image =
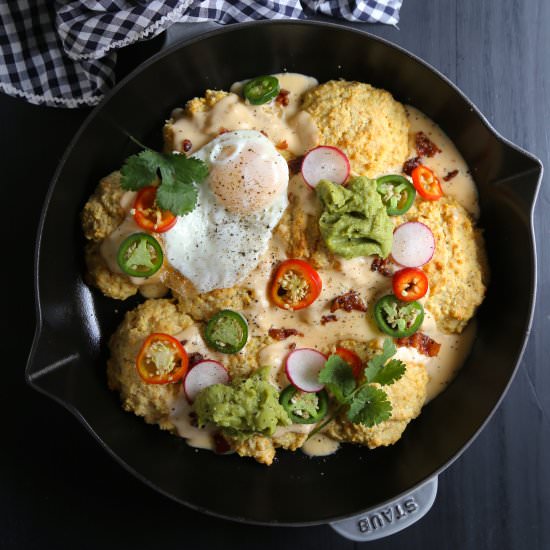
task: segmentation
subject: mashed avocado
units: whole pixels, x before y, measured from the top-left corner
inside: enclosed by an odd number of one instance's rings
[[[375,182],[365,177],[357,177],[350,180],[347,186],[338,185],[323,179],[316,187],[316,191],[324,209],[319,221],[320,231],[329,250],[334,253],[348,259],[360,256],[367,256],[376,254],[384,258],[390,253],[392,244],[393,224],[387,212],[380,195],[377,191]]]
[[[246,436],[256,432],[265,435],[272,435],[278,425],[289,426],[291,422],[286,412],[279,403],[279,394],[276,388],[268,381],[270,367],[263,367],[247,378],[235,378],[230,385],[215,384],[206,388],[199,393],[194,403],[194,409],[197,414],[199,426],[203,426],[207,423],[215,424],[232,436]]]

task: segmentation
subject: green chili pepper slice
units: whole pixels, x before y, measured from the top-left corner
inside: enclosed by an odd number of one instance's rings
[[[374,317],[381,331],[395,338],[401,338],[410,336],[416,332],[420,327],[424,319],[424,308],[418,301],[406,302],[400,301],[395,295],[386,295],[377,301],[374,308]]]
[[[279,401],[293,423],[302,424],[312,424],[317,423],[325,417],[328,411],[328,396],[325,390],[314,393],[303,392],[299,390],[294,386],[290,385],[283,390],[280,395]]]
[[[273,76],[261,76],[251,80],[245,84],[243,91],[244,97],[253,105],[260,105],[268,102],[277,97],[280,91],[280,87],[278,79]]]
[[[124,273],[131,276],[144,278],[152,276],[159,270],[163,263],[163,252],[161,246],[155,238],[146,233],[135,233],[126,238],[119,247],[117,258],[118,264]]]
[[[208,321],[205,331],[205,340],[208,346],[217,351],[228,354],[233,354],[238,352],[245,346],[248,336],[248,325],[246,320],[240,313],[230,310],[221,310]]]
[[[388,215],[393,216],[402,215],[410,209],[414,202],[416,195],[416,190],[412,184],[404,177],[399,175],[388,175],[376,179],[377,190],[386,206]]]

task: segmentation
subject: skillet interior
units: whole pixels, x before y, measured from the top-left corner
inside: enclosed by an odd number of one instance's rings
[[[233,519],[265,523],[305,524],[321,522],[356,514],[402,494],[448,465],[470,441],[494,409],[510,381],[525,342],[534,298],[534,252],[529,217],[541,170],[539,162],[498,138],[466,99],[441,76],[405,52],[372,37],[334,25],[293,22],[270,22],[234,27],[184,45],[178,45],[152,59],[123,81],[91,116],[73,142],[52,185],[39,234],[36,278],[41,320],[27,374],[32,385],[50,395],[77,413],[99,441],[136,475],[164,493],[195,508]],[[280,453],[280,458],[270,469],[235,456],[219,457],[207,451],[196,451],[181,441],[121,410],[116,396],[107,390],[104,365],[107,340],[127,309],[136,302],[114,303],[83,285],[83,244],[78,214],[99,178],[115,168],[134,150],[121,129],[152,144],[160,141],[160,128],[173,107],[211,87],[226,88],[231,82],[264,73],[284,70],[314,75],[321,81],[339,77],[365,81],[388,90],[400,101],[415,105],[437,121],[455,142],[471,168],[479,188],[482,215],[493,278],[479,317],[479,331],[471,356],[453,384],[412,423],[394,447],[372,451],[345,445],[335,456],[312,460],[299,453]]]

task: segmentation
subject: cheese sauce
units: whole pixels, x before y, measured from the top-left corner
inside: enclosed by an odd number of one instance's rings
[[[173,142],[176,150],[183,150],[183,140],[189,140],[192,145],[190,152],[197,150],[225,129],[236,130],[256,130],[266,134],[273,143],[282,149],[286,149],[295,155],[302,155],[318,143],[318,129],[309,114],[299,110],[299,99],[302,93],[318,84],[317,79],[294,73],[276,74],[282,90],[288,91],[288,105],[282,106],[276,102],[255,106],[243,102],[239,94],[243,86],[243,82],[235,83],[228,95],[216,103],[210,111],[194,113],[192,117],[184,114],[172,124]]]
[[[250,336],[265,336],[271,328],[296,329],[299,334],[280,341],[275,341],[259,351],[259,364],[272,366],[273,382],[280,390],[288,385],[283,366],[285,358],[293,347],[309,347],[326,351],[342,340],[351,339],[363,341],[382,337],[372,318],[372,305],[380,296],[391,292],[391,279],[371,270],[372,258],[341,259],[336,269],[318,270],[323,282],[321,296],[308,308],[294,312],[274,307],[269,298],[269,286],[275,265],[286,258],[286,243],[276,231],[267,252],[258,265],[240,285],[254,290],[254,302],[242,313],[248,319]],[[295,155],[301,155],[318,143],[318,131],[309,115],[299,110],[299,97],[306,90],[318,84],[314,78],[296,74],[279,74],[281,88],[289,91],[289,104],[285,108],[276,103],[262,106],[249,106],[238,97],[244,83],[234,83],[229,94],[208,111],[180,116],[172,125],[173,141],[177,149],[185,138],[192,142],[192,152],[200,148],[223,130],[252,129],[265,132],[274,144],[286,144],[286,149]],[[416,132],[423,131],[442,151],[431,158],[423,158],[422,162],[434,171],[441,181],[444,193],[453,197],[475,217],[479,215],[476,187],[465,162],[452,142],[434,122],[416,109],[409,106],[407,112],[410,122],[410,157],[415,157],[414,138]],[[413,348],[398,347],[397,357],[404,361],[424,364],[429,375],[426,403],[436,397],[452,380],[470,351],[475,334],[474,320],[461,335],[447,335],[438,329],[430,313],[426,311],[425,320],[420,330],[442,345],[438,356],[430,358],[420,354]],[[203,448],[212,448],[212,431],[194,428],[190,415],[190,407],[183,393],[175,401],[170,419],[190,445]],[[140,229],[129,215],[118,229],[101,244],[101,252],[110,269],[117,273],[121,272],[116,261],[116,253],[123,238]],[[296,199],[305,215],[319,217],[321,207],[315,193],[306,185],[299,174],[289,180],[288,197]],[[175,336],[184,342],[188,353],[200,353],[204,356],[224,363],[224,356],[207,348],[197,327],[193,326]],[[351,290],[358,291],[369,311],[329,311],[334,298]],[[325,456],[336,451],[339,444],[321,433],[308,440],[301,449],[310,456]],[[278,435],[288,432],[309,433],[311,425],[293,425],[276,431]],[[123,205],[129,210],[133,201],[125,195]],[[456,175],[445,182],[444,177],[456,171]],[[136,284],[143,284],[144,280],[135,280]],[[158,282],[152,277],[147,283]]]
[[[406,109],[410,124],[410,157],[418,156],[414,147],[414,137],[417,132],[422,131],[442,150],[432,157],[422,157],[422,164],[430,168],[440,179],[444,194],[455,198],[476,220],[479,216],[478,192],[467,164],[451,140],[438,125],[416,108],[407,105]],[[443,179],[456,170],[456,175],[447,181]]]

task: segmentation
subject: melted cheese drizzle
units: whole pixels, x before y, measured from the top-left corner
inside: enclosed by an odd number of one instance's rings
[[[300,155],[318,144],[318,129],[309,114],[300,110],[300,97],[307,90],[317,85],[318,81],[314,78],[294,73],[277,74],[281,89],[288,91],[288,106],[281,106],[275,102],[266,105],[252,106],[243,101],[239,94],[243,86],[242,82],[233,84],[230,94],[221,100],[209,111],[178,118],[172,126],[173,132],[173,140],[177,150],[183,151],[183,140],[188,139],[193,144],[189,154],[193,153],[219,134],[221,130],[256,130],[265,133],[275,145],[287,143],[286,149],[294,155]],[[132,234],[144,231],[135,223],[131,209],[137,193],[129,191],[122,196],[120,205],[128,213],[120,226],[100,244],[100,253],[110,271],[119,274],[125,274],[118,265],[117,254],[121,243]],[[166,292],[166,288],[162,283],[167,271],[161,268],[156,274],[149,278],[129,277],[130,281],[140,288],[140,293],[149,298],[162,297]],[[164,249],[164,240],[162,234],[154,234],[158,241]]]
[[[269,249],[255,270],[250,273],[241,286],[254,289],[255,301],[243,312],[248,321],[250,336],[264,336],[270,328],[294,328],[303,334],[272,343],[259,351],[259,364],[272,366],[272,383],[281,390],[289,384],[283,369],[284,359],[293,347],[311,347],[325,351],[340,340],[353,339],[363,341],[383,337],[368,313],[335,311],[336,321],[322,324],[321,317],[331,314],[330,306],[334,298],[350,290],[357,290],[369,308],[380,296],[391,292],[391,279],[369,269],[373,258],[359,258],[340,261],[338,269],[318,270],[324,285],[320,296],[309,308],[294,312],[273,307],[268,297],[268,287],[275,265],[286,258],[286,244],[276,232],[271,240]],[[299,97],[306,90],[318,84],[313,78],[291,73],[277,75],[282,89],[289,90],[289,106],[283,107],[276,104],[255,107],[242,102],[237,94],[242,89],[242,83],[233,84],[230,93],[207,112],[195,113],[193,117],[181,116],[172,125],[175,146],[181,150],[183,139],[190,139],[193,153],[224,129],[253,129],[265,132],[274,144],[286,142],[290,152],[298,156],[318,144],[318,131],[308,114],[299,111]],[[451,141],[435,123],[415,108],[408,106],[407,111],[410,122],[410,157],[415,157],[414,138],[415,132],[422,131],[442,150],[436,156],[422,159],[439,177],[445,194],[452,196],[476,218],[479,214],[476,188],[465,161]],[[396,357],[405,361],[425,364],[429,377],[426,402],[434,398],[451,382],[470,351],[476,331],[474,319],[461,335],[449,335],[439,331],[430,313],[427,311],[421,330],[442,345],[438,357],[428,358],[412,348],[399,347]],[[191,446],[213,449],[212,430],[193,427],[189,415],[191,409],[182,391],[175,401],[170,419],[179,433]],[[116,261],[116,253],[122,240],[139,229],[129,214],[125,221],[101,246],[101,252],[112,272],[121,272]],[[296,197],[304,213],[313,216],[320,215],[320,204],[314,192],[306,185],[299,174],[291,177],[288,193]],[[224,363],[224,356],[207,348],[197,327],[193,326],[175,336],[186,341],[185,348],[189,354],[196,352],[204,356]],[[310,456],[326,456],[336,451],[339,443],[320,433],[308,440],[301,449]],[[293,425],[276,430],[277,436],[287,432],[310,433],[312,425]],[[445,174],[458,169],[458,174],[448,182],[443,181]],[[133,198],[126,194],[122,204],[129,211]],[[151,279],[131,279],[137,284],[157,282]]]
[[[233,83],[230,93],[215,104],[211,110],[195,113],[191,116],[183,115],[172,124],[173,140],[176,150],[182,150],[184,140],[189,140],[192,145],[190,152],[197,150],[225,129],[234,130],[255,130],[264,132],[275,145],[286,142],[288,150],[295,155],[302,155],[318,143],[318,129],[309,114],[299,110],[300,105],[299,98],[308,89],[318,85],[317,79],[294,73],[275,74],[279,81],[281,89],[289,92],[287,106],[282,106],[274,102],[268,104],[255,106],[242,101],[240,94],[244,82]]]
[[[410,140],[411,144],[409,158],[417,155],[414,146],[414,135],[422,130],[442,151],[430,158],[425,156],[421,162],[433,171],[440,179],[444,194],[455,198],[476,220],[479,216],[478,192],[467,164],[453,143],[437,124],[417,109],[408,105],[406,109],[410,124]],[[443,179],[446,175],[454,170],[458,170],[458,174],[447,182]]]

